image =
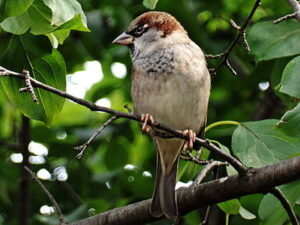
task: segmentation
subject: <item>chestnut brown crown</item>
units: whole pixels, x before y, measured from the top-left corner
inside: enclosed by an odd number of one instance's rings
[[[152,12],[147,12],[142,14],[139,16],[134,20],[132,22],[129,26],[128,31],[129,33],[138,27],[148,26],[149,28],[156,29],[162,31],[164,36],[166,36],[177,30],[180,30],[186,33],[185,29],[182,26],[173,16],[165,12],[151,11]]]

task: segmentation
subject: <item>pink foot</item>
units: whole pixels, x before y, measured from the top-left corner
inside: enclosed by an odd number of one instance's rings
[[[190,139],[188,140],[185,141],[183,150],[192,150],[193,148],[193,144],[196,140],[196,133],[189,129],[187,129],[182,132],[183,135],[188,137]]]
[[[141,117],[141,121],[143,122],[142,131],[143,132],[148,134],[150,133],[150,129],[152,127],[148,125],[148,122],[150,122],[150,124],[154,124],[155,122],[153,116],[147,113],[146,114],[142,114]]]

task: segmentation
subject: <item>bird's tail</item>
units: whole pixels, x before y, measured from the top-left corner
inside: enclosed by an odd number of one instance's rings
[[[155,185],[150,212],[155,217],[159,217],[164,214],[167,218],[174,220],[178,217],[178,211],[177,200],[175,190],[177,169],[180,150],[182,147],[182,141],[177,140],[174,142],[167,141],[165,139],[162,141],[156,141],[158,150],[157,153],[157,164]]]

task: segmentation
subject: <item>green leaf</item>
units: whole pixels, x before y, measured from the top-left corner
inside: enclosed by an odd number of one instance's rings
[[[280,121],[277,126],[283,132],[288,135],[291,136],[298,138],[300,137],[300,131],[299,133],[300,127],[300,103],[298,103],[298,105],[294,108],[293,109],[286,112],[280,120]]]
[[[31,33],[36,35],[45,34],[50,32],[56,29],[58,27],[51,26],[51,20],[52,16],[51,11],[48,7],[44,5],[42,1],[35,1],[28,9],[27,11],[26,11],[22,14],[18,16],[8,18],[1,23],[1,27],[7,32],[20,35],[20,34],[24,34],[29,28]]]
[[[35,0],[19,0],[15,1],[7,0],[4,0],[0,1],[0,21],[8,17],[15,16],[17,16],[21,14],[27,10],[31,5],[34,1]]]
[[[251,220],[256,218],[256,216],[244,208],[242,206],[239,200],[237,199],[233,199],[231,200],[230,200],[223,202],[217,204],[219,208],[227,214],[231,215],[235,215],[240,214],[244,219]]]
[[[228,166],[226,166],[227,175],[229,176],[236,175],[238,172],[230,165]],[[217,142],[222,151],[223,151],[228,154],[231,155],[230,150],[225,146],[218,142]]]
[[[180,160],[179,164],[179,168],[178,172],[177,179],[181,181],[186,182],[193,180],[199,173],[203,167],[203,166],[197,164],[192,162],[181,160]]]
[[[62,44],[69,35],[71,30],[88,31],[86,18],[82,10],[80,5],[77,1],[73,0],[68,0],[68,4],[66,4],[66,1],[35,1],[23,14],[5,19],[0,25],[4,31],[19,35],[23,34],[29,30],[32,34],[37,35],[46,35],[49,39],[53,47],[57,49],[58,44]]]
[[[63,25],[59,26],[59,29],[64,30],[74,30],[83,31],[87,32],[90,31],[87,27],[86,23],[86,19],[84,14],[83,13],[79,13],[75,15],[74,16],[71,20],[70,20],[64,23]]]
[[[59,44],[63,44],[64,40],[69,36],[70,32],[70,30],[57,30],[59,31],[55,31],[51,33],[47,34],[46,35],[50,41],[52,46],[54,47],[52,48],[57,48]]]
[[[81,17],[81,26],[83,27],[88,31],[86,18],[83,12],[80,4],[75,0],[63,0],[65,1],[57,0],[43,0],[45,4],[46,5],[51,9],[52,13],[51,25],[54,25],[59,26],[72,19],[77,15],[79,14]]]
[[[11,40],[7,50],[1,57],[1,65],[11,70],[20,72],[24,69],[29,70],[31,75],[36,79],[42,82],[65,91],[66,81],[65,77],[66,71],[64,60],[60,53],[56,50],[53,50],[45,38],[37,37],[27,34],[29,35],[13,36],[12,40]],[[19,79],[7,77],[1,78],[2,85],[11,102],[24,114],[32,119],[40,120],[49,125],[55,114],[61,111],[64,103],[64,99],[47,91],[40,89],[35,89],[40,104],[33,103],[29,93],[19,93],[19,89],[24,86],[24,82]]]
[[[262,221],[261,224],[264,225],[282,225],[288,218],[288,216],[282,205],[278,199],[271,194],[266,194],[268,195],[265,195],[259,207],[258,214]],[[282,185],[280,189],[288,200],[292,207],[294,206],[300,194],[300,181],[296,181],[285,185]]]
[[[187,182],[188,181],[194,180],[195,178],[203,168],[203,166],[189,161],[180,160],[179,163],[178,177],[177,175],[178,180],[185,181]],[[201,151],[200,159],[203,160],[207,160],[211,152],[204,148],[202,148]],[[191,153],[195,156],[196,154],[195,152]]]
[[[300,142],[299,138],[291,137],[287,135],[280,129],[276,127],[278,120],[261,120],[263,121],[241,123],[241,124],[234,132],[232,139],[232,149],[234,153],[246,166],[259,167],[274,163],[285,159],[289,158],[289,156],[299,152],[300,146]]]
[[[300,24],[296,21],[292,20],[288,20],[278,24],[274,24],[273,21],[266,21],[260,22],[256,24],[250,29],[248,37],[249,44],[255,57],[257,61],[267,60],[300,54],[299,35],[300,37]]]
[[[300,98],[300,71],[300,56],[293,58],[289,63],[288,63],[283,72],[282,79],[281,77],[280,87],[279,91],[283,93],[287,94],[294,97]]]
[[[82,23],[82,19],[84,15],[80,14],[77,14],[74,18],[60,26],[59,29],[57,29],[54,31],[46,35],[49,39],[50,40],[53,47],[56,48],[58,47],[58,44],[62,44],[69,35],[71,30],[74,30],[87,32],[90,30],[85,26],[87,25]]]
[[[239,213],[239,212],[241,205],[239,201],[237,200],[239,199],[234,199],[230,200],[223,202],[217,204],[219,208],[227,214],[234,215],[240,214]]]
[[[15,17],[11,17],[5,20],[0,24],[2,28],[4,31],[19,35],[22,34],[24,34],[30,27],[30,26],[28,22],[29,18],[27,13],[25,13],[23,14]]]
[[[256,217],[255,215],[243,207],[241,206],[239,210],[239,213],[244,219],[249,220],[255,219]]]
[[[143,5],[147,8],[152,10],[155,9],[156,5],[158,1],[159,0],[143,0]]]

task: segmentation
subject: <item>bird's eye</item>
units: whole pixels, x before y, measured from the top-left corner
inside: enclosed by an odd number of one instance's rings
[[[142,25],[138,26],[135,30],[135,32],[139,34],[142,33],[143,33],[144,29],[145,29],[144,26],[140,26]]]
[[[139,25],[131,31],[128,32],[128,34],[130,34],[135,37],[139,37],[148,30],[148,25],[146,24],[142,24],[144,25]]]

